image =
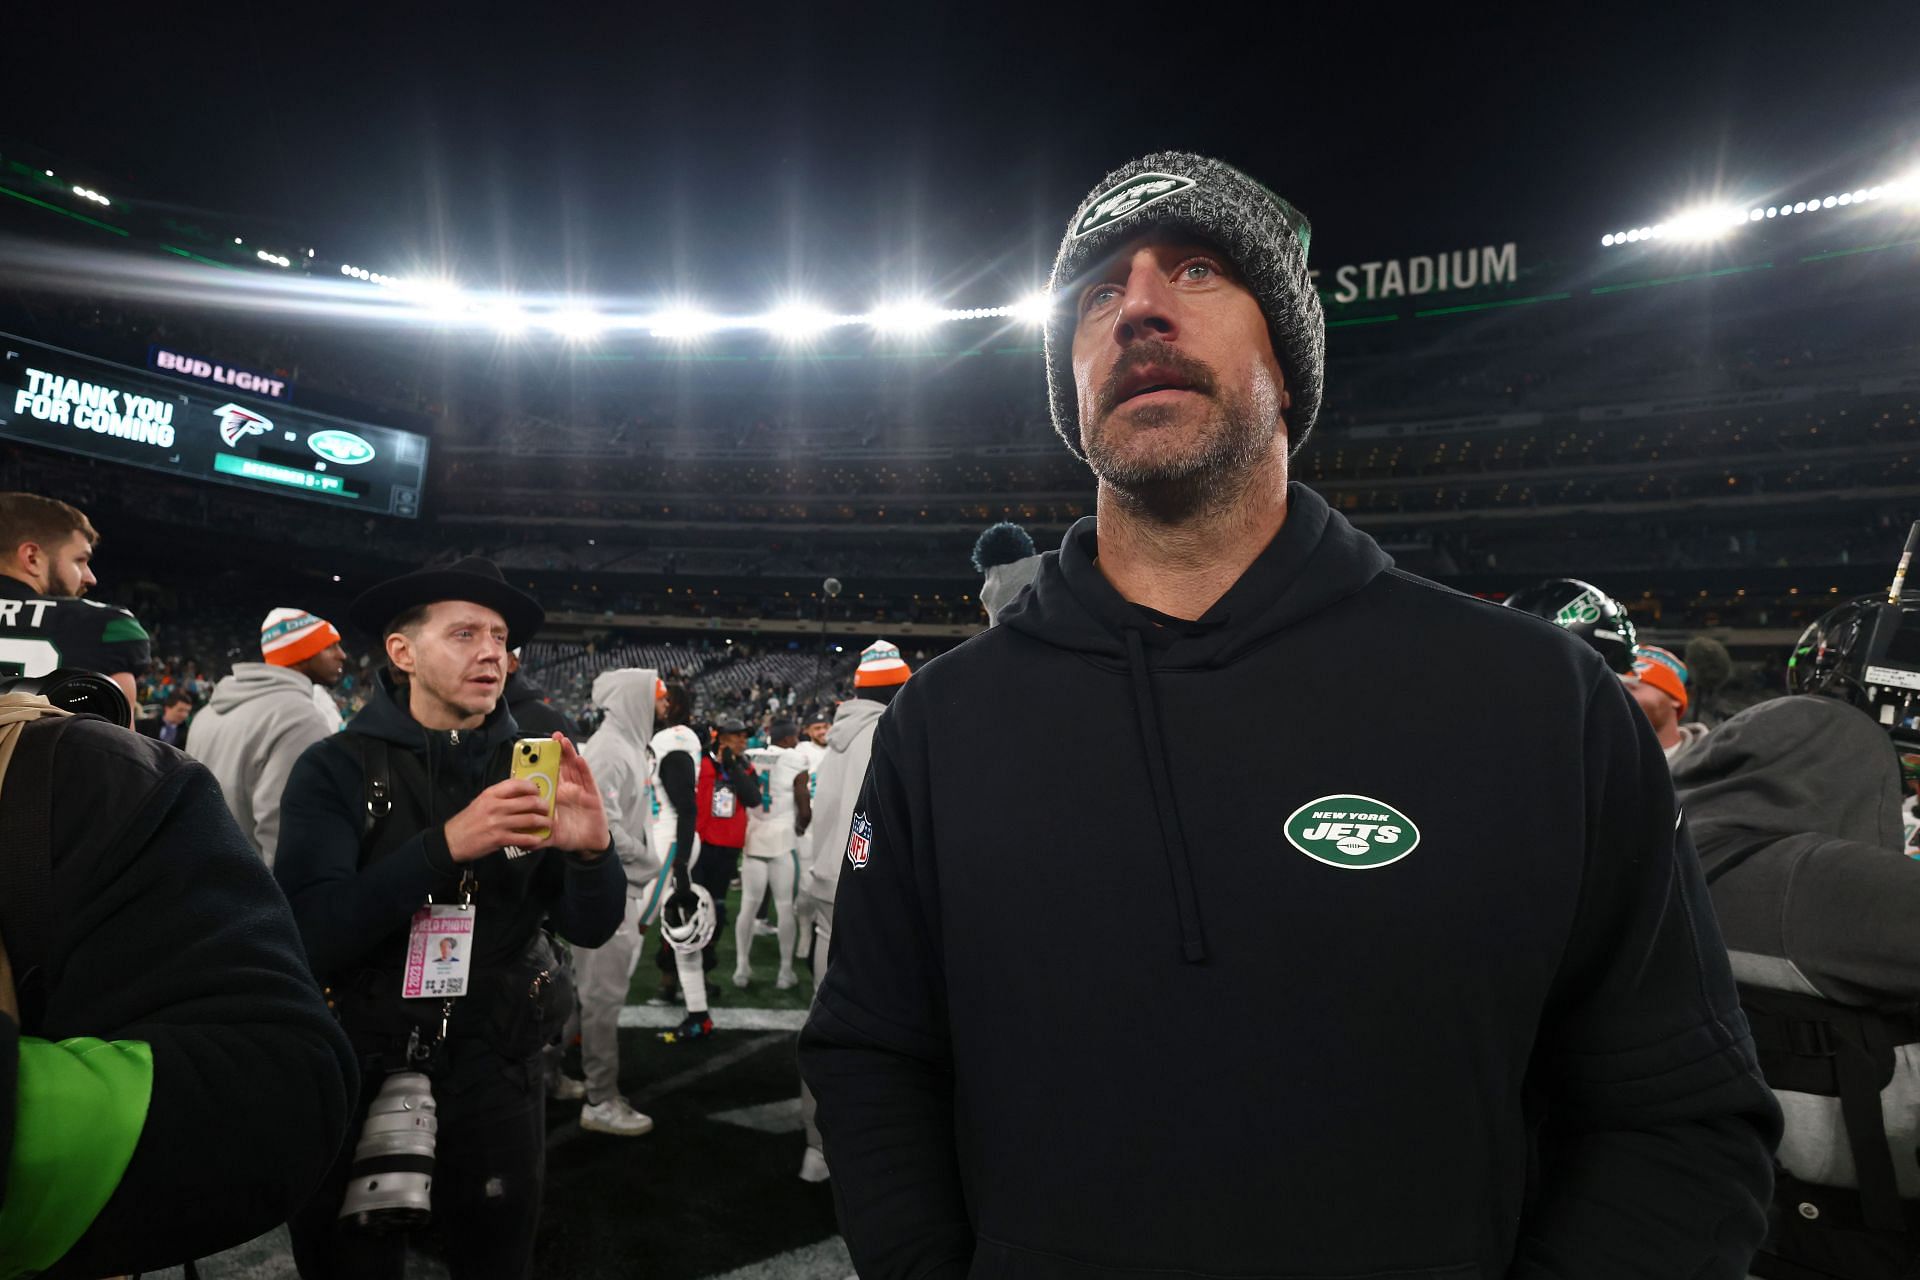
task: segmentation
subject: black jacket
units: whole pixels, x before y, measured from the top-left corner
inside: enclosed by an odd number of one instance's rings
[[[344,1140],[357,1081],[351,1053],[310,975],[285,900],[233,821],[210,772],[177,752],[98,720],[68,725],[57,743],[50,823],[52,901],[44,1016],[26,1033],[55,1042],[76,1036],[147,1042],[153,1053],[152,1093],[139,1142],[117,1187],[89,1230],[46,1276],[91,1278],[174,1265],[246,1241],[286,1219],[318,1183]],[[0,1172],[6,1168],[14,1134],[18,1027],[0,1016]]]
[[[1737,976],[1743,981],[1858,1006],[1920,1000],[1920,932],[1912,923],[1920,908],[1920,863],[1903,855],[1902,789],[1898,756],[1886,731],[1858,708],[1828,697],[1796,696],[1765,701],[1729,719],[1682,757],[1675,772]]]
[[[330,982],[358,974],[377,975],[380,991],[398,993],[410,918],[427,900],[458,901],[460,870],[448,851],[443,826],[482,790],[506,776],[506,747],[520,734],[503,701],[478,729],[457,733],[425,730],[397,699],[390,677],[382,671],[369,701],[343,733],[314,744],[296,762],[283,798],[283,834],[274,872],[289,899],[315,973]],[[617,858],[604,855],[590,861],[572,853],[544,849],[512,860],[497,852],[475,862],[477,918],[469,996],[456,1005],[455,1031],[485,1013],[473,1001],[505,967],[524,953],[547,918],[568,941],[597,947],[611,937],[623,918],[627,886]],[[383,855],[361,864],[365,803],[363,768],[351,735],[376,738],[418,759],[433,782],[431,804],[433,821],[377,832]],[[402,800],[396,796],[394,821],[401,820]]]
[[[1119,597],[1096,567],[1094,522],[1081,521],[998,625],[916,672],[880,723],[839,886],[832,962],[801,1042],[846,1238],[862,1277],[1215,1276],[1732,1280],[1762,1236],[1779,1112],[1761,1077],[1658,743],[1599,655],[1555,627],[1406,575],[1313,492],[1294,484],[1283,531],[1202,621],[1164,625]]]
[[[136,719],[132,728],[143,736],[159,741],[165,718],[157,716],[152,718]],[[188,735],[192,722],[191,718],[180,725],[176,740],[168,745],[182,751],[186,750]]]
[[[563,712],[553,706],[546,692],[518,671],[508,677],[504,690],[504,700],[510,713],[519,727],[522,736],[548,736],[557,731],[563,733],[578,746],[582,740],[578,728]]]

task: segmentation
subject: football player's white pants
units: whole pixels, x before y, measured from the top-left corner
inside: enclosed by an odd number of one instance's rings
[[[676,970],[688,1014],[704,1014],[708,1012],[708,1004],[702,951],[683,952],[675,948],[670,948],[673,952]]]
[[[817,1003],[819,990],[826,976],[830,950],[834,905],[832,899],[822,899],[810,893],[806,895],[815,932],[814,998]],[[823,1150],[823,1140],[816,1122],[817,1102],[803,1079],[801,1093],[802,1117],[809,1147],[815,1150]]]
[[[783,976],[792,973],[796,938],[793,905],[796,870],[795,855],[789,853],[769,858],[750,856],[743,858],[741,867],[742,897],[735,923],[736,979],[751,978],[750,958],[756,919],[770,884],[772,888],[780,962],[779,974]]]

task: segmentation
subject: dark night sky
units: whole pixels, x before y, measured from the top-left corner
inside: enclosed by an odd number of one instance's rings
[[[586,6],[388,6],[343,18],[158,5],[118,20],[13,13],[7,21],[0,139],[41,148],[111,193],[171,203],[255,231],[274,223],[336,257],[401,274],[440,260],[466,283],[643,295],[677,287],[724,311],[760,305],[791,286],[848,309],[913,286],[964,305],[997,304],[1040,282],[1071,206],[1109,166],[1165,144],[1210,151],[1258,175],[1313,216],[1319,265],[1505,240],[1577,242],[1667,212],[1721,180],[1760,196],[1784,183],[1851,186],[1920,161],[1920,4],[1686,7],[1686,16],[1614,5],[1462,17],[1458,5],[1414,21],[1402,6],[1325,5],[1336,17],[1302,17],[1306,5],[1010,6],[627,4],[585,17]]]

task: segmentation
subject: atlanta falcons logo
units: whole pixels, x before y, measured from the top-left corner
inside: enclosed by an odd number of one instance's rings
[[[223,440],[229,447],[235,446],[243,436],[266,434],[274,429],[270,420],[236,404],[229,403],[214,411],[220,423],[220,433]]]

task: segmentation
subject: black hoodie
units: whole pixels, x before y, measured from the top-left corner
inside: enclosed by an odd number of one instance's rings
[[[801,1042],[802,1068],[818,1102],[842,1226],[862,1277],[1051,1276],[1739,1277],[1763,1230],[1779,1111],[1760,1077],[1690,842],[1678,824],[1665,760],[1647,725],[1598,655],[1557,628],[1406,575],[1312,491],[1294,484],[1283,531],[1203,620],[1163,625],[1119,596],[1096,567],[1094,522],[1081,521],[999,625],[922,669],[881,720],[841,879],[832,964]]]
[[[427,731],[399,701],[390,677],[382,671],[368,703],[350,722],[349,732],[378,739],[421,758],[433,783],[435,823],[408,835],[403,844],[361,867],[366,788],[360,758],[341,734],[314,744],[296,762],[283,797],[283,833],[274,872],[292,907],[313,970],[324,982],[351,972],[391,971],[391,989],[398,994],[410,918],[427,900],[456,901],[461,872],[447,849],[443,825],[485,788],[507,776],[503,747],[519,734],[503,699],[479,728],[465,732]],[[469,996],[456,1004],[453,1032],[476,1027],[485,1011],[476,1002],[495,976],[524,953],[545,918],[570,942],[597,947],[613,935],[624,915],[626,884],[617,856],[587,860],[572,852],[541,850],[512,860],[497,852],[470,864],[476,875],[474,957]]]
[[[564,734],[578,746],[581,736],[577,726],[563,712],[553,705],[546,691],[526,677],[523,672],[516,671],[509,675],[504,688],[503,700],[523,736],[545,736],[557,731]]]
[[[85,1233],[45,1277],[78,1280],[170,1266],[240,1243],[285,1220],[321,1179],[347,1134],[356,1081],[351,1051],[306,968],[285,900],[231,818],[211,773],[176,750],[96,719],[67,726],[55,751],[48,831],[51,868],[44,1013],[24,1034],[59,1043],[78,1036],[145,1043],[151,1049],[152,1089],[135,1149],[111,1196]],[[4,1180],[17,1122],[16,1078],[19,1026],[0,1014],[0,1180]],[[23,804],[16,775],[6,802]]]

